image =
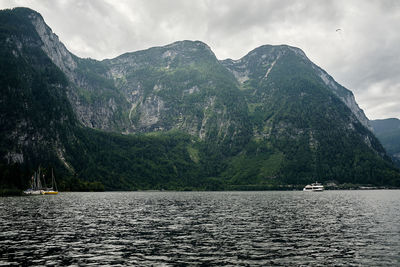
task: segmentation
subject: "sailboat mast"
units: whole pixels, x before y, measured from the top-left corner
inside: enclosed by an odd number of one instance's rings
[[[57,192],[57,187],[53,172],[53,168],[52,170],[52,186],[53,190],[56,190]]]
[[[42,185],[41,186],[40,175],[40,165],[39,167],[37,181],[37,186],[38,188],[36,189],[41,189]]]
[[[32,191],[34,188],[34,177],[32,174],[31,181],[31,183],[30,183]]]
[[[43,188],[47,188],[45,174],[42,174],[42,178],[43,178],[42,182],[42,186]]]
[[[35,170],[33,178],[33,184],[32,189],[35,190],[37,189],[37,179],[36,175],[37,175]]]
[[[35,172],[35,190],[38,190],[39,187],[38,174],[39,173]]]

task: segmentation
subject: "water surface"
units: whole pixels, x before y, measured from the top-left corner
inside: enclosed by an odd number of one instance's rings
[[[321,193],[301,192],[118,192],[92,193],[63,193],[53,196],[9,197],[0,199],[0,265],[38,265],[124,265],[157,266],[196,265],[269,266],[273,265],[294,266],[302,265],[369,266],[400,266],[400,191],[373,190],[369,191],[326,191]]]

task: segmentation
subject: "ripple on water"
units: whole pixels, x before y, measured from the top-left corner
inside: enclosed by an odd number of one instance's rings
[[[305,194],[301,192],[127,192],[105,193],[61,193],[56,196],[20,197],[0,198],[0,265],[108,265],[172,266],[181,265],[256,265],[260,266],[277,265],[333,265],[342,266],[355,265],[384,266],[400,264],[400,207],[400,194],[396,191],[326,191],[320,194]]]

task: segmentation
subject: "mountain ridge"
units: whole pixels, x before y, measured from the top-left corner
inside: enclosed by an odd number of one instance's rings
[[[70,70],[76,68],[76,64],[72,59],[72,55],[58,39],[58,38],[45,23],[40,14],[35,12],[34,14],[38,17],[33,20],[37,31],[43,42],[45,44],[43,48],[52,59],[54,63],[62,69],[69,77],[71,80]],[[312,63],[301,49],[286,45],[280,45],[276,46],[268,45],[263,45],[254,49],[240,59],[235,61],[240,61],[254,53],[265,48],[272,48],[276,49],[281,48],[285,48],[293,51],[309,62],[313,64],[313,68],[317,69],[320,73],[321,79],[333,90],[352,111],[364,126],[365,126],[370,130],[372,129],[363,111],[358,106],[355,101],[353,93],[337,83],[334,79],[318,66]],[[204,46],[217,61],[217,58],[208,45],[200,41],[193,41],[186,40],[182,41],[178,41],[164,46],[154,47],[138,51],[125,53],[112,59],[106,59],[97,62],[112,62],[124,57],[126,57],[138,54],[150,52],[152,50],[156,50],[169,49],[178,46],[184,47],[185,44],[194,44]],[[55,47],[60,49],[55,49],[58,53],[49,53]],[[61,45],[51,45],[51,41],[57,42]],[[226,60],[220,60],[220,62],[224,62]]]
[[[168,45],[123,54],[117,57],[100,61],[80,58],[70,53],[46,24],[40,14],[32,10],[19,8],[0,12],[1,31],[3,52],[2,63],[3,68],[10,66],[9,61],[24,60],[14,64],[16,68],[31,69],[39,79],[47,77],[42,83],[44,88],[56,88],[61,94],[45,105],[48,110],[57,110],[70,115],[51,120],[44,114],[41,126],[35,121],[32,133],[9,121],[2,131],[4,141],[0,150],[3,161],[0,170],[9,171],[10,162],[26,167],[25,173],[41,160],[38,152],[30,147],[42,147],[48,155],[47,162],[64,169],[63,174],[81,177],[85,181],[101,181],[107,189],[198,188],[208,189],[241,188],[249,185],[269,188],[281,185],[300,185],[314,180],[361,184],[396,184],[400,181],[398,170],[394,168],[380,143],[371,132],[368,120],[355,101],[352,93],[334,81],[332,77],[309,60],[301,49],[285,45],[279,46],[264,45],[253,50],[239,60],[218,60],[208,45],[200,41],[178,41]],[[15,94],[20,91],[4,77],[0,80],[10,93],[9,98],[1,99],[5,103],[12,103],[2,113],[3,117],[16,118],[24,116],[23,121],[42,113],[35,109],[29,113],[19,114],[10,106],[22,99]],[[43,90],[41,99],[30,91],[35,86],[27,84],[22,92],[37,100],[26,100],[27,106],[31,103],[41,106],[52,93]],[[34,140],[35,132],[50,130],[47,136]],[[22,74],[8,73],[19,83],[23,82]],[[24,144],[18,143],[17,138],[27,140]],[[46,143],[54,143],[46,150]],[[21,173],[19,185],[24,182]],[[120,166],[116,171],[112,166]],[[142,166],[148,166],[147,172]]]

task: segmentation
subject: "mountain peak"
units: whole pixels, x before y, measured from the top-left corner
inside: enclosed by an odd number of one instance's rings
[[[274,56],[274,57],[286,54],[293,53],[299,56],[304,59],[309,60],[304,52],[299,48],[283,44],[281,45],[270,45],[266,44],[268,45],[263,45],[256,48],[251,51],[246,55],[243,58],[259,57],[264,58],[267,56]]]
[[[34,10],[26,7],[14,7],[16,8],[9,9],[5,9],[5,11],[11,11],[12,13],[24,16],[28,16],[32,14],[42,17],[41,14]]]
[[[18,18],[18,24],[26,22],[25,23],[33,19],[34,18],[40,19],[40,20],[44,21],[44,20],[40,13],[36,12],[36,11],[26,7],[14,7],[16,8],[0,10],[1,13],[3,14],[7,14],[14,17]]]
[[[177,41],[172,43],[165,46],[163,47],[170,48],[174,47],[193,48],[203,48],[211,50],[209,46],[205,43],[201,41],[197,40],[193,41],[194,40],[180,40],[182,41]]]
[[[201,41],[195,40],[197,41],[188,40],[184,40],[182,41],[177,41],[168,45],[159,47],[161,49],[167,50],[171,50],[175,51],[179,53],[193,54],[194,53],[198,55],[201,55],[198,53],[204,53],[203,55],[211,56],[215,58],[217,57],[215,55],[209,46],[205,43]]]
[[[115,58],[104,60],[104,62],[111,62],[111,64],[117,64],[124,63],[130,65],[135,68],[140,66],[149,60],[153,63],[161,67],[165,65],[168,66],[172,66],[176,64],[181,64],[194,63],[200,60],[211,60],[215,62],[218,62],[217,58],[208,45],[200,41],[182,40],[184,41],[179,41],[163,46],[154,47],[147,49],[123,54]]]
[[[5,78],[0,81],[7,89],[0,97],[3,108],[0,117],[2,128],[0,143],[0,158],[13,162],[26,163],[44,161],[40,148],[48,155],[48,162],[52,161],[85,177],[91,178],[94,171],[111,186],[115,186],[114,179],[129,186],[144,188],[160,188],[166,184],[195,185],[207,184],[207,179],[232,186],[257,185],[304,184],[313,179],[343,182],[389,184],[388,178],[399,176],[386,160],[384,150],[369,130],[362,126],[364,115],[357,105],[352,94],[333,80],[326,72],[311,62],[299,48],[283,45],[262,45],[238,60],[218,61],[208,45],[200,41],[185,40],[122,55],[117,58],[99,61],[74,57],[63,45],[37,12],[22,8],[0,12],[0,25],[2,35],[0,65]],[[150,144],[146,136],[118,136],[104,131],[123,133],[157,133],[163,143],[172,145],[177,144],[182,151]],[[157,177],[166,177],[160,184],[151,184],[152,176],[146,176],[150,166]],[[155,155],[164,154],[161,150],[170,151],[175,155],[152,161]],[[97,133],[81,126],[98,129]],[[178,142],[168,138],[170,132]],[[106,153],[112,161],[103,159]],[[132,158],[135,164],[126,164]],[[364,168],[353,168],[359,165]]]

